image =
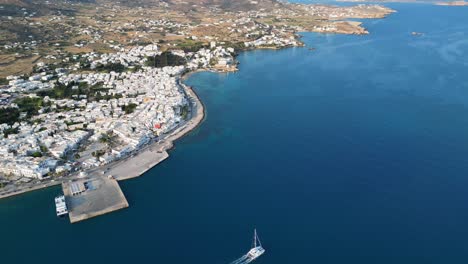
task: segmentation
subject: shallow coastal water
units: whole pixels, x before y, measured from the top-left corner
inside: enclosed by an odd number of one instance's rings
[[[170,158],[142,177],[120,183],[131,208],[73,225],[55,217],[53,197],[61,190],[57,187],[0,200],[0,233],[1,263],[156,263],[182,264],[189,263],[226,264],[244,254],[249,248],[255,226],[267,251],[256,263],[465,263],[468,259],[468,43],[468,8],[397,4],[390,6],[400,11],[384,20],[365,20],[370,36],[347,36],[304,33],[304,42],[318,49],[296,48],[274,51],[266,50],[243,53],[239,56],[240,72],[232,74],[196,73],[186,82],[193,85],[206,106],[206,121],[190,135],[177,142]],[[411,31],[424,32],[424,37],[411,36]]]

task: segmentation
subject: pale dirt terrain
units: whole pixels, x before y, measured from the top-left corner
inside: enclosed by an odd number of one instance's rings
[[[5,4],[4,8],[0,10],[0,32],[9,38],[0,38],[0,79],[10,75],[29,74],[38,56],[55,55],[55,63],[63,64],[63,58],[68,54],[78,54],[90,52],[115,52],[111,45],[132,46],[141,43],[158,43],[163,50],[180,48],[187,49],[196,48],[202,45],[208,45],[212,41],[231,43],[239,49],[244,41],[255,40],[246,37],[246,28],[258,23],[284,29],[292,35],[299,30],[321,32],[315,26],[330,26],[337,29],[325,33],[360,34],[368,34],[361,25],[345,22],[346,18],[380,18],[392,13],[392,9],[373,8],[345,7],[280,3],[273,0],[260,0],[256,1],[242,0],[233,1],[225,0],[170,0],[169,2],[141,0],[122,3],[106,0],[69,2],[53,1],[49,4],[19,0],[2,0],[0,5]],[[244,25],[238,24],[243,19],[250,19],[252,24]],[[15,46],[6,50],[5,45]],[[153,23],[159,20],[164,22],[160,24]],[[74,46],[83,42],[83,47]],[[352,15],[345,15],[352,9]],[[196,41],[191,40],[196,37]]]

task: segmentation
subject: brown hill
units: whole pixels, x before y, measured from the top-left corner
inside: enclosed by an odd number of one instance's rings
[[[30,3],[28,1],[22,0],[0,0],[0,5],[10,5],[22,7],[26,7],[30,6]]]
[[[46,1],[22,0],[0,0],[0,6],[7,6],[4,10],[12,7],[37,9],[35,10],[43,13],[47,13],[48,9],[52,9],[56,10],[58,6],[65,8],[73,3],[116,3],[134,7],[156,6],[162,3],[166,3],[176,9],[189,11],[191,9],[198,7],[216,7],[228,11],[243,11],[263,9],[269,9],[280,3],[276,0],[49,0],[47,4]]]

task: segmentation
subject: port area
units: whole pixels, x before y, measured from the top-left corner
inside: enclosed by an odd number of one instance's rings
[[[117,181],[126,180],[140,176],[150,169],[163,161],[169,157],[168,150],[173,147],[173,142],[194,129],[201,123],[204,118],[204,107],[198,97],[192,89],[180,83],[185,91],[191,107],[188,121],[181,124],[172,131],[164,135],[160,136],[159,140],[144,147],[137,152],[121,160],[113,162],[107,165],[81,172],[78,179],[63,182],[62,187],[66,202],[69,214],[70,222],[74,223],[121,209],[130,207]]]
[[[114,178],[100,177],[99,178],[85,179],[63,182],[62,187],[66,199],[69,212],[69,218],[71,223],[75,223],[81,221],[97,216],[112,212],[120,209],[127,208],[129,205],[117,181]]]

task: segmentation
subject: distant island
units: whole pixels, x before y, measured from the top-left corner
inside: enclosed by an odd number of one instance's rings
[[[354,2],[359,3],[357,2],[386,3],[412,3],[431,4],[443,6],[468,6],[468,2],[466,1],[447,1],[449,2],[430,0],[335,0],[338,2]]]
[[[360,2],[377,3],[432,3],[435,1],[425,0],[335,0],[338,2],[354,2],[358,3]]]
[[[450,2],[436,2],[436,5],[447,6],[468,6],[468,2],[466,1],[452,1]]]

